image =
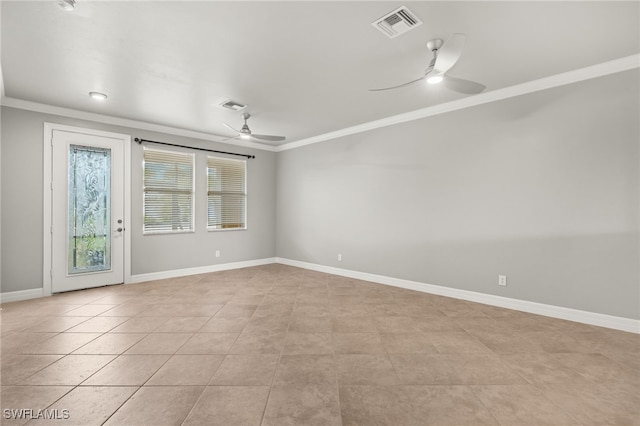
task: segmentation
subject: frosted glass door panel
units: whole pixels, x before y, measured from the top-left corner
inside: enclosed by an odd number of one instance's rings
[[[69,203],[68,208],[68,274],[107,271],[111,269],[111,149],[76,145],[70,145],[69,150],[68,199]]]

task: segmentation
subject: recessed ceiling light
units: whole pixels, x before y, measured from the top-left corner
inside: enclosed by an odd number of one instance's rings
[[[59,0],[58,2],[58,6],[67,11],[71,11],[74,10],[76,0]]]
[[[89,96],[94,99],[99,100],[103,100],[107,99],[107,95],[103,93],[99,92],[91,91],[93,92],[89,92]]]

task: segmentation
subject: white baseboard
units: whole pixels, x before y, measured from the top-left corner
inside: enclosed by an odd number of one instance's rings
[[[276,258],[276,262],[287,265],[367,281],[408,289],[433,294],[505,308],[598,326],[640,334],[640,320],[619,317],[534,302],[446,287],[406,280],[316,264],[283,258]]]
[[[24,300],[32,299],[36,298],[43,297],[43,288],[35,288],[37,289],[32,289],[17,291],[0,293],[0,303],[5,303]]]
[[[133,275],[128,283],[137,283],[149,281],[193,275],[229,270],[258,266],[269,264],[276,263],[276,258],[263,258],[265,259],[260,259],[221,264],[190,268],[180,269]]]

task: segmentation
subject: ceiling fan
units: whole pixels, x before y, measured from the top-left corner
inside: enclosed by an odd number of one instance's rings
[[[425,80],[431,84],[435,84],[443,82],[446,87],[457,92],[467,94],[476,94],[481,92],[487,87],[476,82],[453,77],[446,73],[456,64],[459,59],[464,47],[466,38],[464,34],[457,33],[452,35],[445,43],[440,39],[435,39],[428,42],[426,47],[433,53],[433,57],[423,75],[417,79],[398,85],[390,87],[374,89],[368,91],[384,91],[404,87],[420,81]]]
[[[242,117],[244,120],[244,124],[240,130],[237,130],[228,124],[223,123],[224,126],[239,134],[235,137],[239,137],[242,139],[254,139],[259,141],[278,142],[287,139],[283,136],[261,135],[252,133],[246,121],[252,116],[248,113],[243,113]]]

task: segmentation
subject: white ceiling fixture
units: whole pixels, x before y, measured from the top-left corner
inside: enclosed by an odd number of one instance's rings
[[[107,95],[103,93],[94,91],[90,91],[92,92],[89,92],[89,96],[93,99],[97,100],[102,101],[107,99]]]
[[[403,6],[385,15],[372,23],[373,26],[390,38],[394,38],[411,30],[423,24],[422,21],[412,12],[405,6]]]
[[[477,94],[483,91],[487,87],[479,83],[473,81],[452,77],[446,73],[456,64],[459,59],[464,48],[466,37],[464,34],[453,34],[445,43],[440,39],[435,39],[428,42],[426,47],[433,53],[433,57],[423,75],[416,79],[399,85],[377,89],[370,89],[370,91],[382,91],[404,87],[426,79],[427,83],[432,84],[437,84],[444,81],[444,84],[450,89],[457,92],[465,94]]]
[[[240,130],[237,130],[228,124],[224,123],[223,122],[224,126],[239,134],[234,137],[239,137],[247,140],[251,139],[255,139],[259,141],[272,142],[280,142],[285,140],[286,138],[283,136],[265,135],[253,134],[248,126],[247,121],[251,116],[249,113],[243,113],[242,116],[244,120],[244,124]]]
[[[63,9],[67,11],[71,11],[74,10],[76,2],[76,0],[59,0],[57,4]]]

